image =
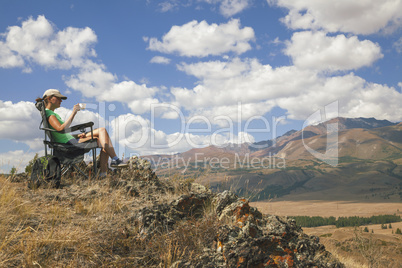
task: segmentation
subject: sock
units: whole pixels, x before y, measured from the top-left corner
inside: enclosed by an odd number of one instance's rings
[[[112,158],[112,160],[116,160],[120,159],[116,156]]]

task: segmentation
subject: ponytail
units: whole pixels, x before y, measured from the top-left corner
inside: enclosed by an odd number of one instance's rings
[[[37,102],[44,101],[46,105],[47,103],[49,98],[47,96],[43,97],[45,98],[37,97],[35,101]]]

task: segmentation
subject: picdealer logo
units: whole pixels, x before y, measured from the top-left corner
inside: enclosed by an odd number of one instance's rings
[[[305,121],[303,125],[302,132],[302,139],[305,149],[315,157],[320,160],[334,167],[338,165],[338,126],[338,122],[330,123],[325,123],[326,130],[327,130],[325,135],[326,141],[326,145],[324,153],[322,148],[317,148],[317,139],[309,139],[306,137],[304,135],[305,128],[309,125],[317,125],[339,116],[339,105],[338,100],[327,105],[322,109],[318,110],[309,116]]]

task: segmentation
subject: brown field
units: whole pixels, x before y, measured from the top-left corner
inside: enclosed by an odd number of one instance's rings
[[[381,229],[381,225],[366,225],[370,233],[362,232],[365,226],[358,228],[351,227],[337,228],[334,226],[324,226],[312,228],[303,228],[304,232],[309,235],[314,235],[320,238],[320,242],[348,268],[363,268],[367,267],[390,268],[402,268],[402,235],[395,234],[396,228],[402,229],[402,222],[392,223],[392,229]]]
[[[351,227],[337,228],[334,226],[324,226],[312,228],[303,228],[303,231],[307,234],[316,236],[320,238],[320,242],[348,268],[361,268],[370,267],[393,268],[402,268],[402,235],[395,234],[397,228],[402,229],[402,222],[392,223],[392,228],[382,229],[380,225],[366,225],[370,233],[362,232],[365,226],[361,226],[358,228]],[[255,202],[250,204],[254,207],[257,207],[263,214],[271,214],[283,216],[318,216],[327,217],[331,216],[338,217],[342,216],[346,217],[351,216],[369,217],[374,215],[389,214],[402,215],[402,203],[393,202],[383,203],[374,203],[335,201],[307,200],[309,201],[285,201]]]
[[[318,216],[327,217],[332,216],[337,217],[342,216],[346,217],[351,216],[369,217],[375,215],[382,215],[386,214],[393,215],[393,214],[402,215],[402,203],[391,202],[387,203],[370,203],[356,202],[334,201],[309,200],[307,201],[287,201],[255,202],[251,203],[252,206],[258,208],[263,214],[272,214],[282,216]]]

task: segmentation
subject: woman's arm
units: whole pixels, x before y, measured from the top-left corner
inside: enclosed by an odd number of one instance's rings
[[[57,120],[56,116],[52,115],[49,117],[48,121],[51,126],[57,131],[61,131],[69,127],[71,124],[75,116],[80,109],[79,104],[75,104],[73,108],[73,111],[66,121],[62,124]]]

